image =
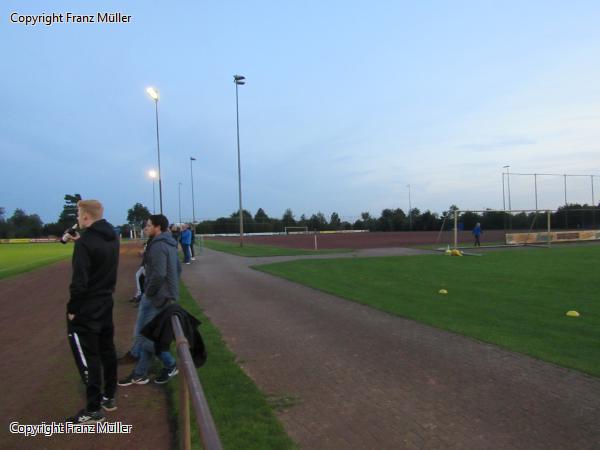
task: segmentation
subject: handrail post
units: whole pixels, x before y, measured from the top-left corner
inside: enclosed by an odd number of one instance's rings
[[[190,422],[189,399],[189,391],[186,378],[184,373],[182,373],[182,378],[180,381],[180,387],[179,392],[180,396],[179,403],[180,427],[181,431],[181,448],[184,450],[191,450],[191,433]]]

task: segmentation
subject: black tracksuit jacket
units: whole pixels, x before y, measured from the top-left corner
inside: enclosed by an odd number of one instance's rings
[[[70,297],[67,307],[67,312],[76,316],[73,322],[74,326],[81,325],[88,328],[91,323],[102,320],[108,312],[112,310],[113,302],[112,295],[116,286],[119,255],[119,241],[112,225],[102,218],[95,222],[83,232],[75,244],[72,260],[73,273],[70,288]]]

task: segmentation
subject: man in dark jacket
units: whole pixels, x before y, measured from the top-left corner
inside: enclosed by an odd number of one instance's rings
[[[119,241],[112,225],[103,218],[103,208],[100,202],[93,200],[82,200],[77,203],[79,229],[84,230],[81,235],[77,233],[69,238],[75,241],[72,263],[73,272],[70,287],[70,297],[67,307],[67,324],[69,341],[79,372],[86,387],[87,407],[66,421],[77,423],[92,423],[106,420],[101,408],[110,411],[116,409],[115,398],[117,375],[117,365],[115,348],[113,340],[114,331],[112,314],[113,306],[113,293],[116,285],[119,256]],[[104,375],[104,387],[102,383],[102,375]]]
[[[141,329],[171,303],[179,298],[179,280],[181,268],[177,252],[177,243],[168,229],[168,220],[163,214],[149,216],[146,230],[153,241],[147,252],[145,262],[145,270],[146,276],[144,293],[139,307],[138,318],[136,325],[136,345],[139,350],[139,360],[132,373],[127,377],[118,382],[118,386],[128,386],[134,384],[145,384],[149,383],[148,373],[154,354],[154,347],[152,341],[141,335]],[[169,351],[163,351],[158,355],[164,366],[162,372],[154,381],[159,384],[165,383],[178,373],[175,359]]]

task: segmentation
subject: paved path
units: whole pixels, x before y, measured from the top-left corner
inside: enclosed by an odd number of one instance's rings
[[[193,265],[185,267],[184,281],[215,325],[219,327],[227,344],[238,357],[244,369],[267,395],[294,397],[297,403],[278,415],[289,435],[305,449],[403,449],[407,448],[504,449],[600,449],[600,380],[460,336],[397,317],[250,269],[248,265],[289,258],[244,258],[205,250]]]

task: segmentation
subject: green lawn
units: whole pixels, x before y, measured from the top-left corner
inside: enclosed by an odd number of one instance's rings
[[[453,257],[440,254],[399,257],[296,261],[259,266],[254,268],[276,275],[400,316],[465,335],[564,366],[580,370],[600,377],[600,313],[598,264],[600,260],[600,246],[573,247],[528,249],[488,252],[482,257]],[[564,315],[569,310],[577,310],[582,317],[572,319]],[[440,288],[448,289],[448,295],[437,294]]]
[[[39,243],[29,244],[0,244],[0,279],[26,272],[51,263],[70,257],[73,251],[73,244],[64,245],[57,243]]]
[[[222,340],[219,332],[210,322],[182,283],[180,291],[182,306],[201,321],[200,331],[207,348],[208,359],[204,367],[197,370],[224,449],[238,449],[275,450],[296,449],[297,447],[285,432],[282,426],[276,418],[266,397],[236,363],[235,355],[230,352]],[[168,384],[172,408],[172,414],[176,415],[178,411],[179,383],[183,378],[178,376]],[[200,442],[196,427],[192,423],[192,446],[200,449]]]
[[[345,253],[351,251],[350,249],[318,250],[319,251],[310,250],[287,248],[272,246],[248,244],[244,243],[244,247],[240,247],[238,243],[220,240],[204,239],[204,245],[210,249],[233,254],[240,256],[253,257],[286,256],[309,255],[340,253]]]

